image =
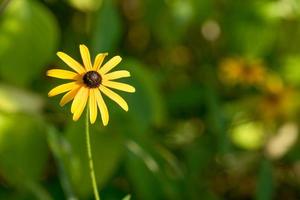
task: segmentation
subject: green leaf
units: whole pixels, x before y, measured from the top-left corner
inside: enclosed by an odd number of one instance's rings
[[[262,124],[258,122],[253,122],[249,121],[251,122],[242,123],[237,125],[232,128],[231,136],[233,143],[242,148],[244,148],[250,150],[254,150],[260,148],[261,148],[265,141],[265,133]]]
[[[143,130],[148,127],[154,125],[158,125],[162,124],[165,119],[166,112],[164,102],[161,95],[159,90],[158,81],[154,73],[149,70],[141,63],[136,60],[129,59],[122,63],[122,67],[131,72],[131,76],[129,80],[131,85],[132,85],[136,88],[136,92],[132,94],[124,94],[124,96],[127,101],[129,105],[129,112],[125,114],[132,119],[135,128],[139,127]]]
[[[168,95],[166,95],[167,97],[166,101],[169,109],[172,114],[175,115],[179,116],[191,114],[187,112],[198,113],[202,105],[203,107],[203,90],[199,84],[197,83],[191,83],[193,84],[188,84],[177,88]],[[190,98],[185,98],[188,96]]]
[[[131,199],[131,195],[129,194],[125,196],[122,200],[130,200]]]
[[[0,124],[0,168],[4,177],[10,183],[20,187],[25,185],[29,182],[35,183],[40,177],[44,169],[48,156],[48,149],[46,139],[44,134],[45,132],[45,127],[40,118],[31,115],[19,114],[16,115],[0,114],[1,123]]]
[[[77,9],[82,11],[85,12],[96,11],[101,5],[103,1],[104,0],[68,0],[68,1],[70,4],[71,5]]]
[[[26,189],[32,192],[32,194],[34,194],[37,200],[38,199],[49,200],[53,200],[52,198],[44,187],[41,186],[41,185],[34,182],[24,180],[24,182]]]
[[[36,1],[31,1],[15,0],[10,2],[4,12],[1,20],[0,21],[0,41],[1,45],[0,50],[0,77],[9,82],[21,85],[28,85],[37,76],[39,76],[53,55],[55,50],[58,37],[58,28],[54,16],[43,5]]]
[[[264,56],[274,48],[275,41],[278,37],[278,27],[274,24],[266,22],[259,12],[260,4],[255,1],[248,2],[242,1],[237,1],[228,3],[227,7],[225,11],[226,17],[222,18],[221,24],[223,24],[222,29],[223,37],[228,41],[227,51],[231,50],[235,53],[241,53],[246,55],[250,57],[255,57]],[[255,41],[255,45],[253,44]]]
[[[261,166],[259,172],[258,181],[256,191],[256,200],[271,200],[273,195],[273,184],[272,169],[272,165],[270,161],[266,160],[262,160]]]
[[[0,84],[0,110],[5,112],[14,113],[20,112],[31,113],[37,113],[41,112],[43,104],[43,101],[41,97],[29,91],[24,90],[14,87],[8,85]]]
[[[195,17],[195,21],[204,21],[202,20],[207,19],[213,16],[214,9],[214,5],[213,1],[207,0],[200,1],[198,0],[191,0],[192,4],[195,14],[194,19]]]
[[[299,65],[300,61],[300,57],[295,55],[296,56],[289,55],[284,61],[280,70],[282,75],[285,79],[285,80],[294,85],[299,86],[300,84],[300,69]]]
[[[78,199],[74,194],[73,189],[70,183],[70,179],[66,171],[66,168],[64,164],[64,157],[68,157],[69,156],[69,152],[67,147],[66,142],[63,137],[59,135],[58,131],[54,128],[49,126],[47,134],[48,143],[56,163],[58,171],[58,173],[61,185],[64,191],[66,198],[74,200]]]
[[[179,164],[176,159],[174,155],[166,149],[158,144],[153,142],[149,142],[150,138],[145,137],[134,140],[127,140],[127,147],[129,151],[128,156],[126,160],[126,165],[129,177],[140,199],[181,199],[180,192],[181,188],[178,182],[182,177],[182,172],[179,168]]]
[[[256,23],[244,21],[239,21],[241,22],[234,22],[236,23],[232,30],[230,38],[231,46],[233,46],[234,50],[236,50],[246,54],[247,56],[254,57],[259,56],[263,56],[273,48],[274,42],[276,38],[276,33],[274,33],[274,31],[275,27],[273,27],[269,24],[263,23]],[[253,45],[253,41],[255,41],[255,45]],[[258,33],[259,30],[259,35]]]
[[[126,160],[126,165],[130,181],[135,189],[136,194],[138,195],[138,199],[150,200],[157,199],[165,199],[163,193],[162,189],[163,188],[159,187],[159,183],[157,179],[147,167],[142,160],[137,158],[134,154],[129,154]]]
[[[94,30],[92,40],[92,49],[96,52],[108,52],[115,51],[121,38],[121,32],[122,28],[121,25],[121,20],[118,12],[117,7],[113,2],[114,1],[105,1],[102,8],[99,10],[95,18]]]

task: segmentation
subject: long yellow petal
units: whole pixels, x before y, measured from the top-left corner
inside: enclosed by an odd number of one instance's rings
[[[81,86],[79,84],[78,86],[73,88],[73,89],[64,95],[60,101],[60,106],[64,106],[65,105],[69,102],[74,99],[75,96],[79,90]]]
[[[85,70],[80,63],[79,63],[68,55],[62,52],[57,52],[57,56],[63,60],[68,66],[77,72],[81,74],[86,72],[85,71]]]
[[[82,95],[82,93],[84,89],[82,88],[80,88],[74,98],[74,101],[72,102],[71,109],[71,113],[73,114],[77,108],[79,104],[80,100],[80,98]]]
[[[95,95],[95,90],[98,90],[98,88],[96,89],[90,89],[89,102],[89,107],[90,121],[92,124],[96,121],[97,115],[97,103]]]
[[[80,47],[80,51],[83,62],[86,69],[88,71],[92,70],[92,67],[90,55],[88,48],[85,45],[81,44]]]
[[[93,70],[98,71],[102,64],[105,58],[108,54],[109,53],[101,53],[96,56],[93,68]]]
[[[57,95],[68,91],[71,90],[79,84],[75,82],[71,82],[69,83],[63,84],[56,87],[49,91],[48,96],[51,97],[55,96]]]
[[[103,125],[106,126],[108,124],[109,120],[109,113],[107,107],[99,90],[100,89],[95,89],[94,92],[95,92],[95,96],[97,103],[98,106],[100,111]]]
[[[74,101],[72,102],[71,109],[71,113],[75,113],[76,110],[80,103],[81,98],[84,98],[81,96],[85,95],[86,89],[88,88],[86,88],[83,86],[82,86],[77,93],[74,98]]]
[[[47,71],[47,76],[63,79],[77,80],[80,76],[80,75],[74,72],[66,70],[58,69],[52,69]]]
[[[128,105],[124,99],[120,96],[111,90],[102,85],[99,86],[101,87],[99,87],[101,91],[102,92],[107,96],[114,101],[121,107],[126,111],[128,111]]]
[[[121,62],[122,58],[119,56],[115,56],[112,58],[99,69],[99,73],[102,75],[106,74],[108,72]]]
[[[76,100],[77,102],[77,107],[74,109],[73,120],[76,121],[79,119],[86,105],[89,94],[89,89],[84,87],[82,87],[79,91],[75,97],[74,102],[73,100],[73,104]],[[83,92],[80,92],[81,91]],[[78,95],[79,94],[81,95]],[[77,98],[79,99],[76,99]]]
[[[132,93],[135,92],[135,88],[132,86],[128,84],[122,83],[111,81],[103,81],[102,85],[103,84],[105,86],[115,89],[123,91]]]
[[[113,80],[121,78],[130,77],[130,72],[125,70],[118,70],[120,71],[115,71],[104,75],[103,78],[103,79],[108,80]]]

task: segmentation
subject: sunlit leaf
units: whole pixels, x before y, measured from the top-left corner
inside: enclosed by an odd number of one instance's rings
[[[125,196],[122,200],[130,200],[131,199],[131,195],[129,194]]]
[[[58,37],[58,28],[54,16],[50,13],[48,9],[36,1],[31,1],[15,0],[10,2],[4,12],[0,22],[0,43],[2,44],[0,48],[0,76],[6,81],[22,85],[27,85],[32,82],[33,79],[41,73],[47,63],[53,55],[55,50]]]
[[[281,66],[281,70],[280,70],[282,75],[285,79],[286,80],[290,83],[294,85],[300,86],[300,66],[299,68],[300,61],[300,57],[298,56],[288,56],[290,57],[286,58]]]
[[[263,128],[262,124],[261,124],[257,122],[249,122],[241,124],[234,126],[232,130],[231,136],[233,143],[240,147],[251,150],[260,148],[264,143],[265,136],[266,136]]]
[[[45,132],[45,127],[40,119],[34,116],[26,115],[23,114],[13,115],[0,114],[1,121],[0,126],[0,169],[3,175],[10,183],[20,187],[25,185],[29,182],[34,182],[40,179],[48,157],[48,151],[46,139],[44,134]]]
[[[3,111],[13,113],[19,112],[34,113],[40,113],[43,105],[43,99],[36,94],[35,94],[29,91],[27,91],[17,88],[8,85],[0,84],[0,110]]]
[[[74,7],[82,11],[87,12],[94,11],[98,9],[101,5],[103,0],[68,0],[69,3]]]

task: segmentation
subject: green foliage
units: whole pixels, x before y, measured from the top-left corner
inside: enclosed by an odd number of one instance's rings
[[[105,130],[98,125],[100,124],[96,124],[90,131],[92,133],[91,138],[91,142],[93,157],[95,165],[96,177],[99,187],[102,187],[106,183],[108,179],[116,169],[124,151],[124,140],[122,136],[116,132]],[[69,145],[70,151],[69,155],[64,158],[71,180],[75,189],[76,193],[81,196],[87,196],[92,191],[90,177],[88,176],[89,172],[89,168],[87,156],[87,151],[85,139],[84,128],[84,123],[70,123],[66,133],[66,141]]]
[[[7,85],[1,84],[0,87],[0,98],[1,96],[0,105],[0,110],[3,112],[14,113],[23,112],[35,114],[40,113],[42,109],[44,102],[42,98],[37,94],[18,88]],[[28,104],[33,106],[27,106]]]
[[[50,11],[38,2],[34,1],[30,1],[14,0],[7,5],[0,22],[0,40],[1,44],[0,53],[0,70],[2,79],[3,79],[11,83],[22,85],[28,85],[42,72],[46,65],[50,60],[52,58],[56,48],[58,36],[58,27],[53,15]]]
[[[130,200],[131,199],[131,195],[129,194],[125,196],[122,200]]]
[[[122,64],[124,68],[131,72],[132,78],[130,84],[134,85],[136,89],[135,95],[127,95],[126,97],[131,104],[130,112],[128,113],[126,118],[131,117],[134,124],[131,124],[140,130],[144,131],[152,125],[158,125],[163,123],[165,116],[165,112],[161,94],[158,87],[158,81],[154,74],[150,71],[141,63],[136,60],[132,59],[128,59]]]
[[[91,44],[92,49],[96,52],[110,52],[114,50],[117,45],[118,45],[121,38],[121,34],[122,28],[121,20],[118,12],[114,3],[113,2],[115,1],[105,1],[105,2],[100,11],[102,11],[95,14],[95,21],[93,25],[93,37],[91,38],[92,42],[92,46]]]
[[[45,126],[39,117],[22,114],[15,115],[7,114],[1,114],[0,149],[0,154],[1,158],[0,167],[5,177],[10,183],[15,185],[19,187],[23,187],[32,182],[39,181],[41,175],[43,171],[47,161],[47,144],[44,136],[45,130]],[[16,127],[16,122],[19,124]]]
[[[298,0],[254,0],[250,1],[236,0],[221,1],[201,0],[47,0],[0,0],[0,199],[92,199],[93,195],[90,178],[84,129],[84,114],[78,122],[71,121],[70,104],[60,108],[58,104],[61,97],[46,98],[49,89],[65,81],[46,78],[46,69],[68,67],[54,55],[58,51],[64,51],[81,62],[78,45],[84,43],[89,47],[93,60],[98,53],[109,52],[107,59],[119,54],[123,60],[114,70],[124,69],[130,71],[131,77],[120,81],[134,86],[137,90],[133,95],[118,91],[129,105],[129,111],[125,112],[114,102],[104,96],[110,115],[108,127],[101,125],[100,116],[90,130],[96,177],[102,199],[146,200],[167,199],[215,200],[220,199],[299,199],[299,165],[300,153],[299,142],[300,92],[299,50],[300,44],[300,9]]]
[[[273,199],[272,196],[273,190],[272,165],[268,160],[262,160],[262,161],[259,173],[257,189],[256,194],[256,199],[259,200],[264,200]]]
[[[80,10],[85,12],[96,11],[101,5],[103,0],[68,0],[69,4],[76,8]]]
[[[258,123],[252,122],[248,122],[248,123],[237,125],[232,132],[232,139],[234,143],[238,146],[248,149],[255,149],[259,148],[263,145],[264,141],[264,131],[262,125]]]

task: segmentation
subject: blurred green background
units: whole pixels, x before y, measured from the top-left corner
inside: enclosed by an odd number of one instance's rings
[[[128,114],[106,98],[111,116],[109,125],[105,128],[99,120],[90,128],[97,180],[102,199],[109,200],[121,199],[129,193],[133,199],[150,200],[182,200],[255,199],[260,200],[277,199],[300,200],[300,148],[299,144],[300,102],[300,0],[294,0],[0,0],[0,199],[26,200],[37,199],[47,200],[66,199],[93,199],[88,167],[84,129],[84,116],[76,123],[71,120],[70,105],[61,108],[58,104],[60,97],[48,98],[47,93],[51,88],[63,82],[45,76],[46,70],[53,68],[68,68],[54,53],[63,51],[80,61],[78,45],[84,43],[89,47],[93,57],[100,52],[110,52],[109,57],[120,55],[124,58],[118,69],[128,69],[133,76],[126,81],[136,87],[137,92],[133,94],[120,93],[128,103],[130,108]]]

